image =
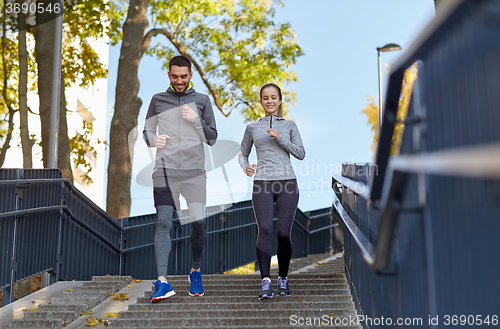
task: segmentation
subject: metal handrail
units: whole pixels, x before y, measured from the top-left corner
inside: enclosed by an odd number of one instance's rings
[[[82,227],[84,228],[109,246],[114,250],[120,253],[120,248],[116,246],[100,233],[83,221],[73,214],[69,208],[65,205],[60,205],[58,206],[53,206],[39,207],[22,210],[13,211],[4,213],[0,213],[0,218],[20,215],[24,215],[24,214],[41,212],[55,210],[61,210],[65,212],[68,217],[73,220]]]
[[[337,223],[325,226],[311,231],[305,227],[298,221],[294,217],[294,223],[306,233],[310,235],[338,226]],[[226,232],[247,227],[251,226],[255,226],[257,225],[256,221],[251,223],[249,223],[227,228],[207,232],[207,235]],[[150,247],[154,245],[154,243],[149,243],[138,246],[122,249],[120,253],[125,253],[143,248]],[[125,230],[128,230],[145,226],[156,225],[155,221],[150,223],[141,224],[127,227],[122,228]],[[171,239],[171,242],[174,242],[191,238],[188,236]],[[329,213],[324,213],[308,217],[311,219],[317,218],[331,214]],[[243,207],[245,208],[233,209],[236,210],[240,210],[247,209],[253,207]],[[277,220],[276,216],[273,221]]]
[[[467,11],[467,0],[456,0],[447,2],[442,14],[437,16],[410,47],[391,67],[387,92],[384,105],[382,125],[380,131],[375,161],[379,171],[379,175],[375,175],[371,183],[370,199],[373,201],[380,200],[384,183],[385,175],[389,160],[392,139],[396,122],[400,94],[405,70],[422,57],[425,52],[433,46],[443,31],[443,27],[450,25],[457,21],[462,12]]]
[[[420,58],[423,53],[432,46],[441,33],[442,27],[450,24],[468,8],[466,0],[457,0],[450,3],[446,9],[446,13],[437,17],[422,34],[407,52],[392,66],[384,110],[379,142],[377,146],[376,165],[380,174],[373,176],[370,186],[333,174],[332,187],[335,191],[334,196],[332,213],[339,218],[358,246],[365,261],[375,270],[381,270],[386,269],[389,263],[389,257],[400,208],[400,203],[409,173],[488,178],[500,179],[500,144],[483,145],[467,148],[441,151],[415,155],[403,155],[390,158],[390,149],[397,115],[400,92],[405,70],[413,63]],[[352,220],[342,206],[335,186],[337,182],[369,201],[378,203],[378,207],[383,210],[379,225],[377,243],[375,247]]]
[[[62,182],[68,187],[72,194],[76,196],[87,205],[97,212],[110,223],[118,229],[121,229],[116,220],[93,202],[85,195],[73,186],[73,184],[66,178],[48,178],[46,179],[27,179],[5,180],[0,180],[0,185],[24,184],[41,183],[53,183]]]
[[[361,182],[358,182],[348,178],[341,176],[337,174],[333,174],[333,179],[337,182],[341,184],[355,193],[367,200],[369,200],[370,196],[370,186],[366,185]]]

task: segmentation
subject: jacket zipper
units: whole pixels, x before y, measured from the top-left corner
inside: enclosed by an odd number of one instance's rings
[[[181,120],[182,108],[180,114],[178,111],[178,167],[180,170],[180,162],[181,144],[181,131],[180,133]],[[178,105],[180,106],[181,100],[181,96],[179,95],[178,101]]]

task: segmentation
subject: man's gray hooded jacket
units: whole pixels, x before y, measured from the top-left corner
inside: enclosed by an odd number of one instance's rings
[[[154,146],[154,137],[164,134],[170,136],[163,148],[157,149],[155,166],[159,168],[178,169],[205,169],[205,155],[203,142],[211,146],[215,144],[217,137],[217,132],[215,119],[209,96],[194,91],[191,81],[188,88],[184,93],[176,93],[171,86],[164,92],[156,94],[152,97],[144,125],[143,137],[149,148]],[[182,118],[182,111],[184,104],[196,111],[198,115],[192,123]]]

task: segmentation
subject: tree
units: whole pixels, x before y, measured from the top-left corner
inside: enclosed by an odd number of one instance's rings
[[[108,36],[116,42],[118,36],[116,33],[122,10],[115,10],[115,4],[105,0],[79,0],[75,1],[66,1],[64,13],[64,36],[62,66],[60,117],[58,150],[59,156],[58,167],[62,170],[64,177],[72,178],[72,173],[70,161],[70,154],[75,154],[75,164],[88,165],[81,153],[89,149],[88,138],[74,138],[71,149],[68,137],[66,119],[65,87],[77,84],[82,87],[87,87],[98,79],[106,76],[107,70],[87,41],[88,38],[100,38]],[[53,0],[43,2],[42,6],[52,10],[43,12],[36,10],[36,20],[29,19],[30,23],[26,27],[21,15],[4,15],[4,28],[10,30],[12,35],[18,32],[19,46],[19,54],[14,40],[5,39],[6,65],[5,80],[9,87],[4,88],[10,96],[6,98],[13,113],[20,109],[21,117],[21,138],[28,136],[28,129],[23,127],[23,111],[28,107],[23,104],[27,87],[26,64],[23,57],[28,55],[29,71],[38,77],[38,81],[34,84],[39,94],[40,106],[39,110],[42,129],[42,149],[45,168],[48,163],[48,140],[50,133],[50,114],[52,90],[52,73],[55,26],[54,21],[56,16],[55,5],[57,1]],[[6,128],[0,129],[0,137],[6,141],[1,153],[0,158],[4,158],[9,145],[11,133],[14,127],[13,122]],[[35,38],[35,52],[28,48],[24,53],[23,36],[32,33]],[[19,92],[19,107],[15,99],[9,92],[14,92],[17,85]],[[28,164],[25,148],[25,144],[23,140],[24,166]],[[83,136],[87,136],[90,126],[86,124]],[[32,56],[36,57],[36,67],[31,65]],[[84,144],[80,147],[75,146],[75,140]],[[14,75],[18,67],[21,71],[18,77]],[[27,0],[27,5],[34,4],[34,0]],[[35,12],[28,11],[28,15],[35,16]],[[0,107],[0,111],[5,112],[6,107]],[[21,4],[24,0],[16,0]],[[88,179],[88,172],[84,178]]]
[[[29,136],[27,95],[28,87],[28,56],[26,36],[27,25],[26,23],[27,15],[21,10],[18,16],[18,28],[19,32],[18,36],[19,60],[19,102],[20,124],[20,130],[23,153],[23,168],[32,168],[33,164],[32,157],[32,149],[34,142]],[[24,0],[17,1],[22,9],[22,4],[26,4]]]
[[[401,88],[401,92],[398,107],[397,118],[397,122],[394,129],[394,133],[392,138],[390,155],[394,156],[399,154],[404,128],[404,121],[407,115],[412,92],[413,83],[417,77],[418,69],[416,62],[405,71],[405,72]],[[374,133],[371,149],[373,152],[373,157],[374,159],[376,150],[379,132],[378,121],[379,109],[377,105],[375,105],[373,98],[369,96],[367,96],[369,103],[361,112],[367,116],[369,126]]]
[[[77,1],[66,1],[64,13],[64,39],[62,61],[60,114],[58,156],[58,167],[63,172],[63,176],[72,180],[72,173],[70,161],[70,149],[78,153],[85,148],[70,148],[70,144],[67,131],[66,112],[65,88],[78,82],[81,87],[87,87],[98,79],[106,77],[107,69],[100,61],[97,54],[87,42],[87,38],[101,38],[107,35],[116,40],[117,21],[121,18],[119,11],[115,12],[115,5],[107,1],[97,0],[81,0]],[[51,100],[55,26],[55,19],[47,20],[43,15],[37,12],[37,21],[48,21],[43,24],[38,24],[34,29],[36,44],[36,57],[38,65],[38,91],[40,103],[39,109],[42,131],[42,143],[44,167],[48,166],[48,140],[50,133],[50,116]],[[76,164],[80,164],[85,159],[78,154]],[[57,0],[45,1],[45,6],[49,3],[56,4]]]
[[[219,1],[207,0],[196,1],[190,0],[161,0],[149,2],[145,0],[130,0],[127,17],[122,29],[123,34],[116,89],[115,108],[110,131],[110,151],[108,171],[107,202],[107,213],[116,218],[128,216],[130,212],[130,187],[132,160],[129,151],[129,134],[137,125],[137,117],[143,101],[138,97],[139,81],[137,76],[140,60],[144,54],[155,56],[165,61],[165,66],[174,53],[182,54],[190,59],[212,98],[215,105],[223,115],[228,116],[237,108],[247,120],[253,120],[262,115],[263,111],[258,104],[258,90],[264,83],[271,82],[285,84],[297,80],[296,74],[291,69],[297,58],[304,54],[294,39],[294,34],[289,24],[277,24],[272,21],[275,11],[270,0],[223,0]],[[292,105],[295,101],[294,92],[284,90],[284,102]],[[151,47],[152,38],[159,35],[166,38],[166,43],[158,43]],[[148,9],[153,27],[146,32],[148,25]]]
[[[2,8],[2,38],[1,42],[2,46],[2,64],[1,68],[2,74],[2,87],[0,106],[1,104],[1,111],[5,118],[8,117],[7,128],[3,123],[0,129],[0,137],[4,139],[0,154],[0,167],[4,163],[7,151],[10,147],[10,143],[14,127],[14,123],[13,118],[16,111],[15,109],[16,103],[15,91],[10,78],[11,74],[15,72],[17,67],[11,60],[17,51],[17,46],[14,41],[7,37],[7,27],[10,23],[7,16],[6,9],[6,0],[4,0]],[[3,122],[7,122],[4,118]]]

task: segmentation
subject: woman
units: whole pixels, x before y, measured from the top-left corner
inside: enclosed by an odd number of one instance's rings
[[[290,154],[301,160],[305,158],[305,152],[298,129],[294,122],[283,119],[282,98],[281,89],[276,85],[271,83],[263,86],[260,91],[260,102],[265,112],[265,116],[247,125],[241,145],[238,159],[241,166],[249,177],[255,174],[252,198],[252,202],[258,227],[257,254],[261,275],[261,291],[258,299],[273,298],[273,291],[270,276],[270,263],[272,252],[271,248],[273,225],[274,203],[276,203],[277,215],[277,228],[278,248],[277,253],[279,269],[278,284],[278,295],[290,295],[287,275],[292,251],[290,236],[299,196],[296,178],[290,160]],[[249,163],[248,157],[251,151],[252,145],[255,145],[257,156],[257,165]]]

